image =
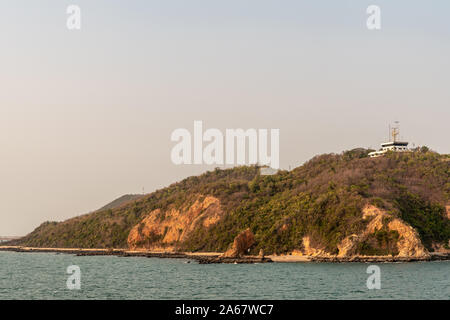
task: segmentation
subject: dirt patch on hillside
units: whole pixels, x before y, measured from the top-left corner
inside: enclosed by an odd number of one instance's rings
[[[159,249],[167,251],[173,250],[177,243],[183,242],[194,229],[198,227],[208,228],[216,223],[223,217],[224,213],[221,207],[219,199],[211,196],[201,197],[200,195],[195,202],[190,206],[179,209],[171,208],[165,211],[158,209],[153,211],[137,225],[133,227],[128,236],[128,244],[130,249]]]

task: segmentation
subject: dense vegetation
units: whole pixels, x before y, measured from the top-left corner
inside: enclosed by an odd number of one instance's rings
[[[145,195],[139,194],[126,194],[128,195],[124,195],[116,199],[99,209],[96,211],[104,211],[110,209],[114,209],[119,207],[132,201],[143,197]]]
[[[376,159],[366,157],[369,150],[355,149],[341,154],[329,154],[317,156],[301,166],[291,171],[281,171],[277,174],[268,176],[259,175],[257,167],[240,167],[224,170],[217,169],[199,176],[189,178],[117,208],[103,210],[71,219],[61,223],[51,222],[44,223],[32,233],[15,243],[33,246],[68,247],[126,247],[128,232],[153,210],[159,208],[163,211],[170,207],[183,208],[192,203],[200,195],[211,195],[219,198],[226,215],[220,222],[207,229],[201,227],[195,228],[186,241],[178,244],[180,249],[194,251],[225,251],[240,231],[250,227],[257,240],[252,252],[264,249],[266,253],[285,253],[302,246],[302,238],[308,234],[313,245],[321,246],[329,252],[337,252],[337,244],[345,237],[364,229],[367,221],[363,220],[361,210],[365,204],[371,203],[404,220],[417,229],[425,246],[430,250],[435,242],[447,245],[450,238],[450,221],[446,218],[445,207],[449,202],[450,190],[448,156],[424,150],[406,154],[391,153]],[[358,252],[366,254],[380,254],[395,253],[396,231],[379,230],[358,247]]]

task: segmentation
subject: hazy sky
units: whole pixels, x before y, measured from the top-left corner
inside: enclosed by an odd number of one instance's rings
[[[149,1],[89,0],[56,1],[48,0],[1,0],[0,9],[0,235],[24,235],[46,220],[61,220],[93,210],[126,193],[148,192],[211,168],[199,165],[173,165],[169,157],[173,144],[169,136],[175,128],[188,128],[192,133],[194,120],[203,120],[204,128],[280,128],[280,167],[297,166],[318,153],[338,152],[356,147],[376,147],[387,138],[389,123],[400,119],[403,138],[418,145],[425,144],[442,153],[449,153],[450,61],[450,1],[358,1],[170,0]],[[79,32],[66,29],[66,7],[71,4],[80,5],[83,24]],[[369,31],[366,27],[366,9],[371,3],[381,6],[381,31]]]

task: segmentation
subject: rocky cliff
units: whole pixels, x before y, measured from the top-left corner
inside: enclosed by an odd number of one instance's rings
[[[164,210],[158,209],[151,211],[142,221],[132,228],[129,234],[127,242],[130,249],[174,250],[177,245],[184,242],[193,230],[200,228],[206,229],[215,224],[223,217],[224,213],[220,205],[220,200],[211,196],[201,197],[199,195],[193,204],[177,209],[172,206]]]
[[[393,234],[392,244],[384,243],[384,249],[391,249],[385,253],[402,257],[426,258],[430,255],[423,245],[416,230],[400,219],[372,205],[368,205],[363,208],[363,219],[370,220],[365,228],[360,234],[353,234],[343,239],[338,246],[338,257],[346,257],[359,254],[365,254],[362,251],[364,244],[372,238],[378,238],[377,235],[383,231],[387,234]]]

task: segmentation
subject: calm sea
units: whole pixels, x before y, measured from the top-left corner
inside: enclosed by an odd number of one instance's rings
[[[368,290],[366,284],[367,278],[371,275],[366,273],[369,264],[357,263],[332,264],[328,263],[281,263],[240,265],[228,264],[202,265],[182,259],[169,259],[126,257],[77,257],[72,255],[40,253],[28,254],[24,253],[0,252],[0,300],[9,299],[446,299],[450,299],[450,262],[387,263],[379,265],[381,273],[381,289]],[[81,271],[81,290],[67,290],[66,282],[69,276],[66,272],[69,265],[78,265]]]

